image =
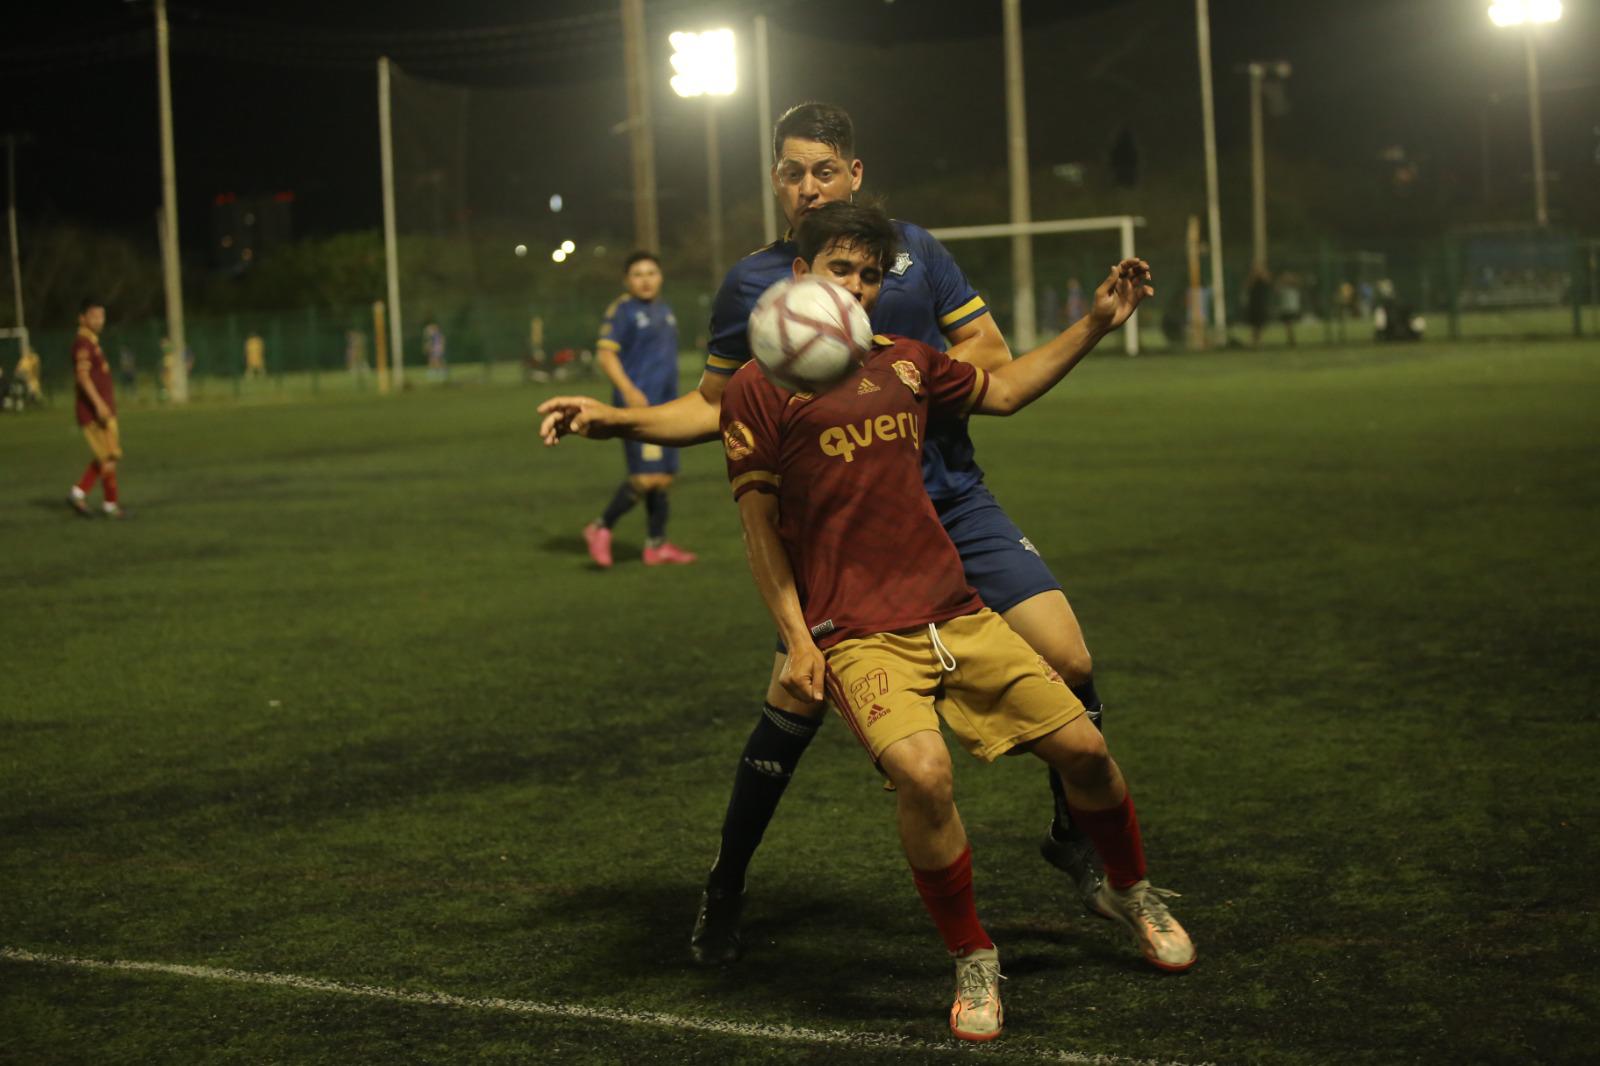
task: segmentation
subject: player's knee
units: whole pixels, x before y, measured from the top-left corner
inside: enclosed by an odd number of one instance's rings
[[[1086,646],[1080,641],[1074,646],[1060,649],[1047,660],[1069,687],[1080,685],[1090,679],[1093,673],[1092,659]]]
[[[113,459],[106,459],[99,462],[100,470],[102,474],[115,474],[117,466],[117,460]]]
[[[1058,766],[1068,783],[1077,789],[1098,791],[1110,787],[1116,776],[1116,765],[1100,734],[1094,730],[1093,740],[1082,741],[1065,754],[1065,766]]]
[[[892,775],[896,789],[906,802],[913,803],[931,816],[953,807],[953,776],[948,754],[930,752],[899,760]]]

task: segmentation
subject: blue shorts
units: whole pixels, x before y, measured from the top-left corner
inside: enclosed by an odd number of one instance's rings
[[[651,474],[676,474],[679,469],[678,449],[631,440],[623,440],[628,475]]]
[[[936,512],[960,555],[967,581],[979,594],[988,608],[999,614],[1040,593],[1060,590],[1061,586],[1029,540],[1009,518],[985,486],[980,483],[955,498],[934,503]],[[776,651],[785,654],[787,650],[780,636]]]
[[[935,510],[960,555],[968,583],[977,591],[987,607],[999,614],[1040,593],[1059,590],[1061,586],[1026,536],[1006,514],[986,487],[980,484],[952,499],[934,502]]]

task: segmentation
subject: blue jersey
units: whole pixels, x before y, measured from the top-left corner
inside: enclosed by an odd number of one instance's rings
[[[677,398],[678,342],[676,318],[670,306],[661,300],[645,301],[623,294],[607,308],[597,344],[598,349],[610,349],[618,354],[625,373],[653,406]],[[614,389],[613,402],[619,405],[624,401]]]
[[[944,334],[990,312],[984,300],[973,288],[946,249],[925,230],[908,222],[894,221],[898,246],[871,317],[875,332],[912,338],[942,351],[946,349]],[[729,376],[751,358],[747,334],[748,318],[761,294],[774,283],[789,276],[798,250],[793,240],[780,240],[740,260],[727,274],[713,304],[706,371]],[[952,499],[981,484],[983,475],[976,462],[965,419],[942,419],[930,426],[922,455],[923,480],[929,496],[936,501]]]

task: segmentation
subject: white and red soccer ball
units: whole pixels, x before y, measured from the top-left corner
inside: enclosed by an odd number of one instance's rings
[[[872,331],[868,316],[857,299],[844,287],[814,275],[798,279],[785,279],[771,286],[759,299],[749,318],[748,335],[753,356],[766,377],[779,387],[798,392],[824,390],[850,373],[872,345]]]

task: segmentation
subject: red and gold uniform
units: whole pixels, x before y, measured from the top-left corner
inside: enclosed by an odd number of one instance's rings
[[[779,535],[789,558],[806,623],[829,662],[828,695],[875,759],[891,743],[921,729],[937,729],[936,709],[971,752],[986,760],[1051,731],[1082,713],[1082,706],[999,617],[986,609],[965,578],[962,563],[924,488],[920,456],[930,419],[963,418],[981,401],[989,375],[915,340],[878,336],[859,368],[822,394],[792,393],[772,385],[752,361],[733,375],[721,403],[721,426],[733,494],[764,491],[779,497]]]
[[[76,402],[76,418],[98,462],[115,461],[121,457],[112,375],[97,335],[87,327],[80,327],[72,345]],[[78,378],[79,372],[87,368],[89,379],[110,413],[104,425],[99,422],[95,407]]]

